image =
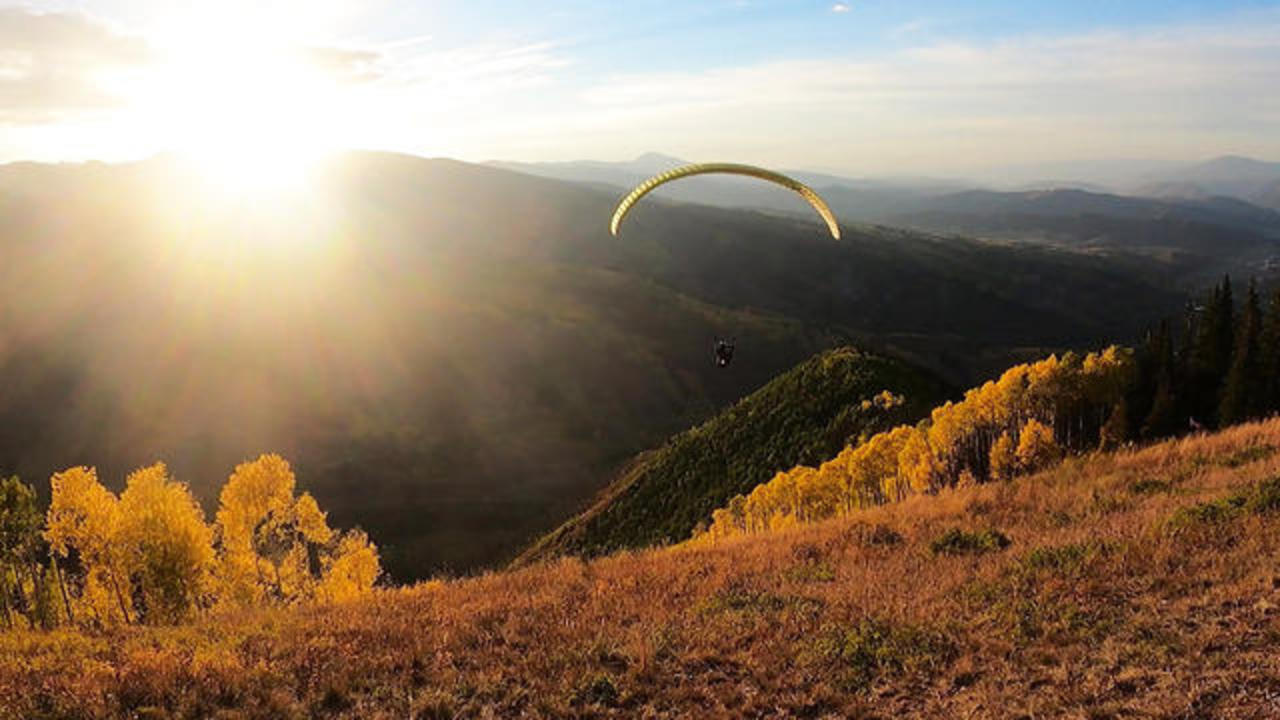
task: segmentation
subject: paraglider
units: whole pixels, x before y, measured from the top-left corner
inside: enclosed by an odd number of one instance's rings
[[[682,166],[653,176],[636,187],[618,204],[610,223],[610,233],[617,237],[620,224],[634,205],[647,194],[665,183],[695,175],[718,173],[748,176],[774,183],[797,193],[807,201],[825,222],[829,232],[834,239],[840,239],[839,225],[832,211],[822,198],[812,189],[796,180],[780,173],[750,165],[731,163],[700,163]],[[735,346],[731,340],[717,339],[714,346],[714,356],[717,367],[727,368],[732,360]]]
[[[734,342],[718,339],[715,344],[714,352],[717,366],[723,368],[727,367],[732,360],[734,349]]]
[[[817,212],[825,222],[832,238],[840,239],[840,229],[835,216],[822,198],[809,187],[783,174],[750,165],[731,163],[698,163],[676,168],[649,178],[634,189],[618,204],[610,224],[610,233],[616,236],[621,222],[638,200],[659,186],[671,181],[695,175],[717,173],[742,175],[756,178],[777,184],[801,195]]]

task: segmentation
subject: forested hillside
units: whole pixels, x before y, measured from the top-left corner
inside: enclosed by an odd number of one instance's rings
[[[1138,352],[1116,347],[1082,356],[1071,353],[1009,368],[1000,378],[968,391],[961,401],[940,406],[918,425],[903,425],[846,447],[837,455],[813,467],[799,465],[735,498],[714,513],[707,537],[721,537],[820,520],[948,487],[1009,479],[1016,474],[1033,472],[1059,460],[1065,454],[1113,448],[1136,439],[1147,440],[1212,427],[1220,427],[1280,413],[1280,291],[1273,298],[1264,316],[1254,284],[1237,312],[1229,277],[1214,289],[1203,306],[1192,306],[1184,320],[1176,352],[1167,321],[1151,332]]]
[[[750,490],[779,470],[824,458],[853,442],[904,421],[915,421],[948,394],[944,384],[929,374],[901,362],[845,347],[818,355],[777,378],[707,422],[679,434],[659,448],[640,455],[589,508],[537,542],[518,559],[521,563],[563,554],[593,556],[617,550],[683,540],[719,506],[735,494]]]
[[[0,473],[18,475],[45,495],[49,475],[73,465],[96,466],[109,490],[120,491],[127,471],[162,461],[209,511],[227,467],[269,450],[291,458],[304,486],[341,526],[361,525],[376,540],[392,577],[406,579],[500,563],[583,507],[636,453],[704,420],[816,352],[850,342],[923,364],[962,388],[1031,355],[1137,337],[1145,323],[1179,306],[1183,298],[1107,261],[1046,250],[1000,247],[879,228],[845,226],[845,242],[833,243],[809,222],[739,211],[650,203],[636,208],[621,239],[609,236],[606,221],[617,198],[608,192],[450,161],[358,152],[336,159],[298,196],[251,202],[198,185],[171,157],[130,165],[0,166]],[[740,353],[729,371],[714,368],[709,351],[716,336],[736,336]]]

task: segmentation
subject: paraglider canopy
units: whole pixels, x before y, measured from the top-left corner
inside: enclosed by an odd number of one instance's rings
[[[783,174],[750,165],[730,163],[701,163],[683,166],[657,175],[641,183],[619,203],[610,223],[610,233],[616,236],[621,222],[638,200],[659,186],[674,180],[699,174],[722,173],[749,176],[777,184],[799,194],[815,209],[825,222],[832,237],[840,239],[839,225],[834,215],[823,199],[809,187]]]

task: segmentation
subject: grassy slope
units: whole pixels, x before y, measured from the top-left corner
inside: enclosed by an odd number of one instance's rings
[[[518,564],[563,554],[594,556],[622,549],[686,540],[696,526],[735,495],[748,491],[780,471],[802,464],[815,464],[832,456],[854,439],[923,417],[946,396],[946,388],[942,382],[902,362],[842,347],[807,360],[710,420],[676,436],[660,448],[640,455],[589,508],[548,534],[518,558]],[[886,389],[905,397],[904,405],[888,411],[875,407],[860,409],[860,402]]]
[[[668,717],[1188,717],[1267,718],[1280,713],[1280,612],[1280,514],[1265,503],[1203,505],[1243,492],[1280,473],[1280,419],[1132,451],[1074,460],[1032,478],[945,492],[828,523],[717,544],[623,554],[590,562],[568,559],[520,570],[390,591],[351,605],[240,614],[178,629],[123,629],[100,635],[11,633],[0,637],[0,717],[112,716],[327,717]],[[1012,544],[983,554],[935,555],[929,545],[951,528],[1001,530]]]

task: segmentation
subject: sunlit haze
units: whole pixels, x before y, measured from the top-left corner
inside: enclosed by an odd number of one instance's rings
[[[369,3],[238,2],[146,3],[91,0],[0,5],[0,160],[127,160],[169,150],[194,157],[209,173],[248,188],[288,186],[320,156],[339,148],[371,148],[473,160],[625,159],[654,150],[695,160],[724,159],[859,175],[1070,176],[1094,180],[1229,153],[1266,158],[1280,157],[1279,114],[1273,91],[1280,79],[1280,8],[1268,2],[1017,3],[1007,0],[955,3],[739,1],[617,4],[561,2],[533,7],[503,2]]]

